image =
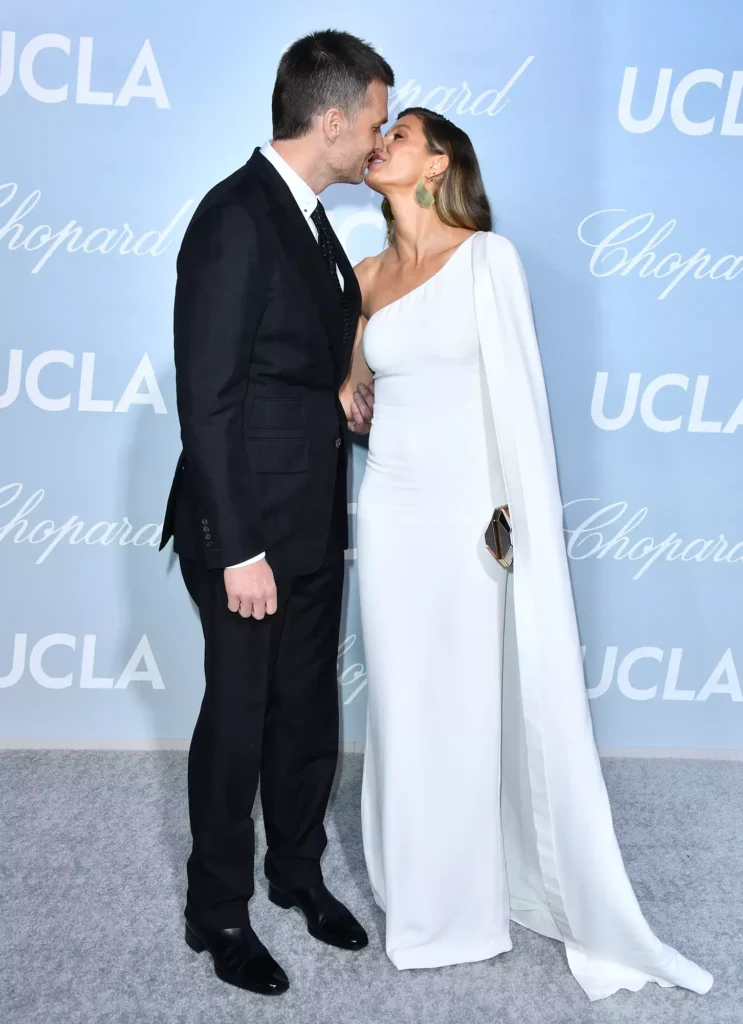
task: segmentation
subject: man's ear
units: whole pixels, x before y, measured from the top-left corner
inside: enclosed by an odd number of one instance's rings
[[[338,108],[329,108],[322,116],[322,123],[323,131],[326,136],[331,142],[335,142],[340,134],[344,120],[344,116]]]

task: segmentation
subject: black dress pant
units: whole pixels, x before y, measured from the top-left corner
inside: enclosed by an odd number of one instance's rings
[[[316,572],[305,576],[277,578],[278,609],[260,621],[228,611],[222,571],[209,571],[202,563],[181,557],[181,570],[189,592],[199,609],[205,641],[205,692],[190,748],[188,768],[189,808],[193,845],[188,864],[187,916],[209,927],[236,927],[248,921],[247,903],[253,893],[254,828],[251,813],[259,782],[268,849],[264,870],[269,880],[283,886],[309,886],[321,882],[320,858],[327,844],[323,821],[337,764],[339,733],[337,662],[344,570],[344,553],[338,530],[346,494],[336,500],[325,559]]]

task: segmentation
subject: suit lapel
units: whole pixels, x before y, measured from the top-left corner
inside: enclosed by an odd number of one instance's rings
[[[285,252],[306,284],[309,292],[317,307],[337,368],[342,370],[344,353],[343,312],[338,290],[331,277],[319,246],[304,216],[286,184],[272,165],[256,150],[250,162],[266,185],[272,208],[272,218],[282,241]],[[336,238],[338,262],[344,281],[344,293],[357,317],[360,304],[358,286],[352,267]]]
[[[351,330],[350,337],[344,337],[343,326],[339,334],[336,351],[336,356],[339,369],[339,377],[344,380],[348,371],[357,323],[361,312],[361,293],[355,273],[338,238],[333,230],[333,236],[338,266],[342,276],[344,284],[343,291],[344,299],[351,313]]]
[[[354,270],[347,257],[344,249],[333,230],[333,234],[338,260],[338,265],[344,281],[344,297],[354,311],[359,315],[361,298],[360,291]]]

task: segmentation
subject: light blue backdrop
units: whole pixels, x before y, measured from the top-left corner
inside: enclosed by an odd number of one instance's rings
[[[7,740],[134,740],[187,738],[195,719],[202,689],[200,632],[171,555],[155,553],[166,495],[179,445],[171,357],[171,312],[176,250],[195,202],[270,135],[270,94],[278,56],[291,39],[317,27],[342,27],[374,42],[395,68],[399,88],[390,109],[415,101],[444,111],[472,135],[501,230],[520,250],[531,285],[556,437],[572,571],[597,737],[604,746],[743,749],[743,643],[740,638],[743,520],[741,513],[743,216],[738,187],[743,140],[743,8],[734,0],[702,6],[687,0],[609,2],[528,0],[358,4],[280,0],[262,7],[237,0],[156,4],[139,0],[6,0],[0,15],[0,284],[1,288],[0,447],[0,735]],[[346,741],[363,740],[366,697],[353,553],[349,551],[347,601],[339,666]],[[363,186],[334,188],[324,198],[354,262],[381,248],[382,233],[376,198]],[[353,500],[363,473],[365,450],[359,445],[353,455]]]

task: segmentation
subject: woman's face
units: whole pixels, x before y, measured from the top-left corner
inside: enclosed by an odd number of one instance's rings
[[[376,151],[369,163],[365,180],[369,187],[385,195],[390,190],[413,188],[418,180],[428,174],[443,170],[447,158],[429,153],[420,120],[415,114],[408,114],[397,121],[389,130],[384,138],[382,147]]]

